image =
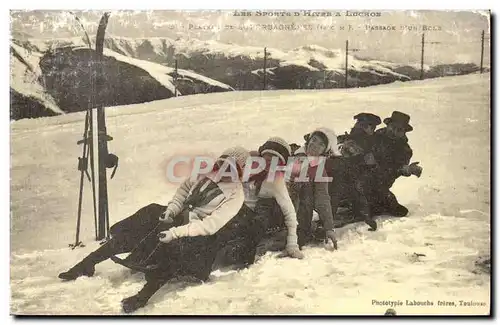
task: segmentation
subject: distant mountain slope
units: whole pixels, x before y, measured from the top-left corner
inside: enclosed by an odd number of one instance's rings
[[[10,83],[11,119],[17,119],[31,117],[52,116],[64,113],[57,104],[55,99],[48,93],[40,79],[42,72],[38,64],[41,54],[37,55],[15,44],[11,44],[10,49]]]
[[[179,69],[176,77],[173,69],[162,65],[125,56],[108,49],[104,50],[103,87],[96,89],[96,81],[91,72],[91,67],[95,62],[95,52],[90,50],[78,39],[69,39],[48,42],[43,44],[24,40],[12,40],[11,47],[11,119],[58,115],[64,113],[84,110],[100,101],[106,106],[126,105],[173,97],[175,92],[179,95],[227,91],[233,91],[232,87],[190,71]]]
[[[128,38],[111,36],[105,39],[105,47],[117,53],[130,57],[174,67],[176,58],[179,68],[191,70],[229,85],[240,90],[262,89],[263,85],[264,48],[221,43],[214,40],[204,41],[193,39],[147,38]],[[285,51],[267,47],[267,89],[295,89],[334,88],[345,87],[345,55],[343,50],[325,48],[314,44]],[[348,55],[348,87],[362,87],[393,82],[420,79],[420,66],[358,58],[354,55]],[[475,64],[455,63],[437,66],[424,66],[424,78],[428,78],[471,73],[480,70]],[[41,40],[29,39],[30,45],[42,50],[64,44],[83,45],[83,38],[71,38],[69,39]]]

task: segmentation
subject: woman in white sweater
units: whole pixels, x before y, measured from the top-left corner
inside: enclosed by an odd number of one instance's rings
[[[117,223],[110,230],[112,238],[69,270],[58,275],[60,279],[73,280],[81,276],[94,276],[95,265],[117,254],[132,252],[127,259],[130,262],[146,266],[156,266],[145,271],[146,285],[135,295],[122,300],[123,311],[129,313],[145,305],[151,296],[169,280],[176,276],[194,276],[201,280],[207,280],[217,253],[224,243],[219,237],[219,233],[224,231],[232,218],[242,218],[237,214],[246,213],[243,208],[244,196],[241,178],[245,163],[249,157],[248,151],[240,147],[234,147],[226,150],[220,157],[216,166],[229,167],[227,162],[237,169],[239,178],[224,176],[218,170],[202,175],[195,181],[187,180],[179,187],[173,198],[166,207],[158,204],[151,204],[141,209],[131,216]]]
[[[273,221],[269,219],[274,217],[275,206],[277,205],[281,211],[287,231],[287,237],[284,255],[290,257],[302,259],[304,257],[297,243],[297,214],[287,188],[285,171],[277,171],[272,179],[267,178],[262,181],[262,177],[256,177],[256,181],[257,187],[260,181],[260,188],[257,192],[257,196],[256,213],[263,215],[267,215],[268,225]],[[266,174],[269,174],[269,169],[272,164],[273,157],[279,157],[279,167],[286,166],[291,153],[290,145],[283,139],[279,137],[272,137],[265,142],[259,149],[259,153],[267,162]]]

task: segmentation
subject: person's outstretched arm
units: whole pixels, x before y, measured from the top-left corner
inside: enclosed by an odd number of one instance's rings
[[[236,192],[232,197],[228,198],[213,212],[202,220],[194,220],[185,225],[171,228],[163,233],[167,235],[162,241],[166,242],[183,237],[207,236],[215,234],[220,229],[236,215],[242,207],[244,200],[244,195],[241,186],[239,186]],[[171,238],[167,238],[171,235]],[[171,234],[166,234],[168,232]]]

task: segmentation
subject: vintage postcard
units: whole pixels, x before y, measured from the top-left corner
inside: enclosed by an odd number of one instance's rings
[[[10,66],[10,246],[10,311],[12,315],[346,315],[356,316],[457,315],[491,315],[491,213],[490,167],[491,34],[490,11],[302,10],[285,10],[11,11]]]

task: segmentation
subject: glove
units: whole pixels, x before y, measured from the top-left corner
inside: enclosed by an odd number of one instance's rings
[[[286,247],[285,251],[279,254],[278,257],[280,258],[289,257],[299,259],[303,259],[304,257],[304,255],[297,246],[294,246],[290,247]]]
[[[358,145],[357,145],[355,141],[351,140],[346,140],[342,145],[341,150],[341,154],[345,157],[351,157],[359,155],[363,153],[365,151]]]
[[[415,162],[409,165],[409,169],[410,173],[418,177],[420,177],[422,173],[423,169],[422,167],[418,165],[419,163],[420,162]]]
[[[421,168],[423,167],[418,166],[419,162],[418,162],[411,163],[413,164],[403,166],[400,170],[402,175],[408,177],[412,175],[414,175],[418,177],[420,177],[423,169]]]
[[[338,249],[337,241],[335,233],[333,230],[330,230],[326,231],[326,240],[330,239],[332,241],[333,245],[333,249],[336,250]]]
[[[373,153],[369,153],[364,156],[364,160],[366,165],[373,166],[377,164],[374,156]]]
[[[411,176],[412,172],[411,174],[410,166],[408,165],[404,165],[406,166],[401,167],[400,171],[403,176],[407,177]]]
[[[163,222],[168,224],[173,223],[174,219],[173,221],[174,214],[173,212],[167,209],[159,218],[160,222]]]
[[[175,239],[172,233],[173,232],[167,231],[160,232],[158,235],[159,241],[166,244],[174,240]]]

